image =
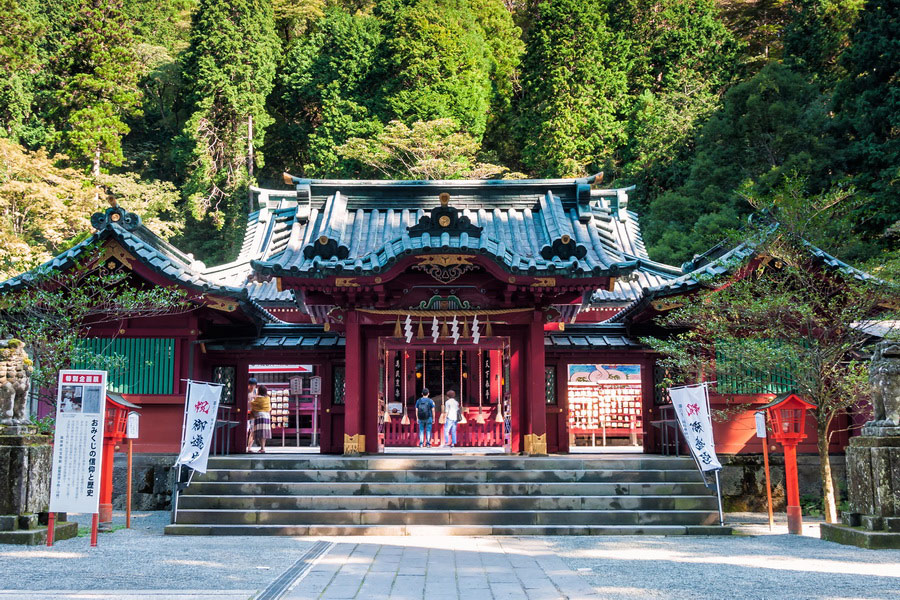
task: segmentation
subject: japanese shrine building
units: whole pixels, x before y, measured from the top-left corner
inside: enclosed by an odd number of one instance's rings
[[[470,181],[399,181],[309,180],[286,176],[289,191],[254,189],[259,209],[249,217],[241,252],[234,262],[210,268],[157,237],[119,206],[93,216],[94,235],[51,261],[48,266],[65,269],[85,253],[98,251],[104,269],[128,269],[137,282],[185,288],[197,307],[189,312],[151,320],[134,320],[115,330],[94,327],[84,335],[97,351],[125,354],[129,366],[110,375],[112,389],[143,408],[138,452],[171,453],[178,451],[187,379],[224,384],[222,420],[237,424],[221,431],[219,443],[239,452],[246,448],[247,381],[252,374],[272,390],[275,439],[302,445],[319,444],[322,453],[376,453],[392,446],[415,446],[413,404],[424,386],[430,388],[440,410],[445,393],[453,390],[462,403],[467,424],[459,426],[460,446],[502,446],[506,451],[539,454],[606,445],[658,452],[661,396],[655,385],[655,356],[637,340],[668,289],[678,291],[709,264],[692,265],[687,271],[650,260],[643,245],[636,215],[628,209],[628,189],[600,189],[597,179]],[[753,425],[740,420],[719,426],[716,443],[721,453],[752,451]],[[0,294],[27,281],[27,274],[0,284]],[[311,376],[321,377],[321,389],[314,391]],[[785,390],[749,390],[751,396]]]

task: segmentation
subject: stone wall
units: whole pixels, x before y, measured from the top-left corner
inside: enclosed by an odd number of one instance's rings
[[[171,495],[176,471],[173,467],[176,458],[175,454],[134,454],[132,474],[132,511],[151,510],[171,510]],[[122,452],[116,452],[113,475],[113,506],[115,510],[124,510],[126,503],[127,458]]]
[[[766,498],[764,464],[763,455],[718,455],[724,467],[720,477],[722,486],[723,504],[726,511],[766,511]],[[807,497],[822,498],[823,494],[819,469],[819,455],[798,455],[799,492],[802,502]],[[774,511],[785,511],[784,456],[779,452],[769,454]],[[831,462],[833,477],[836,488],[840,491],[841,499],[846,499],[847,486],[846,481],[845,457],[841,455],[831,455]]]

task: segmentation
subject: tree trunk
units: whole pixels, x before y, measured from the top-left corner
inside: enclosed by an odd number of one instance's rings
[[[837,523],[837,514],[838,492],[833,483],[832,472],[830,462],[828,427],[830,423],[830,419],[823,422],[817,420],[817,431],[818,437],[817,444],[820,460],[820,472],[823,488],[825,518],[828,523]]]
[[[100,173],[100,158],[101,152],[99,147],[95,149],[91,173],[94,178],[99,177]]]

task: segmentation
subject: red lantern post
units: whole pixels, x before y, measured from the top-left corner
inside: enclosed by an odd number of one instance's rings
[[[797,445],[806,437],[805,430],[806,410],[815,406],[793,393],[788,393],[779,396],[772,402],[762,407],[767,409],[773,426],[773,432],[772,437],[783,445],[785,461],[785,476],[787,499],[787,516],[789,533],[796,534],[802,534],[802,515],[799,503],[799,487],[796,454]]]
[[[102,463],[103,472],[101,478],[99,513],[99,528],[107,531],[112,529],[112,501],[114,452],[118,444],[125,438],[127,419],[129,411],[142,408],[126,400],[120,394],[107,392],[106,413],[106,422],[104,430],[103,456]]]

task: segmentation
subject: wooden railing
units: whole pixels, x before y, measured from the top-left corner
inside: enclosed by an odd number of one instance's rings
[[[504,424],[495,422],[496,409],[486,407],[481,410],[485,422],[481,424],[477,423],[478,408],[465,408],[466,423],[457,425],[457,447],[490,447],[503,445],[503,430]],[[415,417],[414,409],[409,410],[410,423],[406,425],[401,424],[402,415],[392,415],[390,421],[384,424],[384,445],[388,447],[413,447],[418,445],[418,427]],[[443,443],[444,429],[443,423],[434,422],[431,439],[431,445],[439,445]]]

